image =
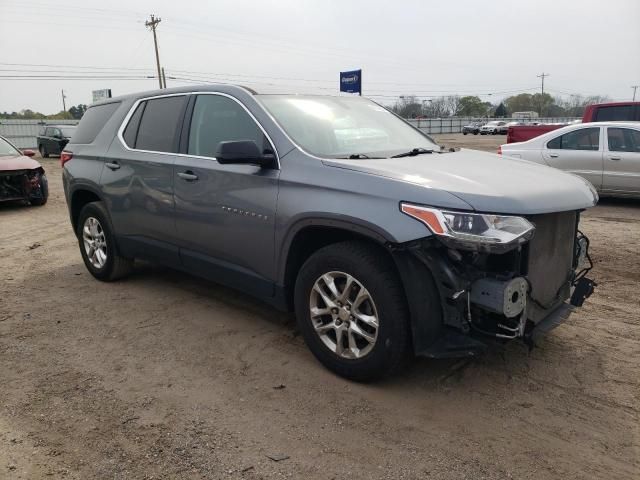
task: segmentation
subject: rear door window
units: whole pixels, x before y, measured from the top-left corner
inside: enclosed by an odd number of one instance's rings
[[[177,140],[181,123],[186,96],[181,95],[147,100],[138,130],[137,136],[135,142],[136,149],[160,152],[176,153],[177,149]]]
[[[616,152],[640,152],[640,131],[626,128],[608,128],[608,145],[609,151]]]
[[[234,100],[221,95],[198,95],[195,104],[189,131],[188,154],[215,158],[220,142],[229,141],[250,140],[255,142],[264,153],[273,153],[272,148],[263,132],[243,107]]]
[[[547,149],[588,150],[597,151],[599,148],[599,142],[600,128],[585,128],[572,131],[553,139],[547,143]]]
[[[93,142],[98,134],[115,111],[119,106],[121,102],[116,102],[89,107],[83,116],[78,127],[73,135],[73,144],[88,144]]]

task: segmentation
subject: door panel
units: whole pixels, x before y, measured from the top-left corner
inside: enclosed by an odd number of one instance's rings
[[[599,191],[602,187],[603,154],[601,136],[601,127],[591,127],[582,129],[574,130],[549,141],[542,149],[542,157],[549,166],[582,176],[595,186]]]
[[[247,165],[220,165],[216,160],[179,156],[175,164],[175,186],[176,230],[179,236],[183,262],[187,268],[213,268],[225,266],[230,272],[243,273],[250,277],[254,275],[257,282],[273,277],[275,216],[279,170],[268,169]],[[181,173],[197,177],[197,181],[179,177]]]
[[[640,130],[628,128],[607,127],[607,142],[604,160],[603,189],[612,192],[619,192],[627,194],[640,194]]]
[[[185,267],[228,284],[265,296],[273,296],[275,219],[279,169],[245,164],[220,164],[214,157],[221,141],[254,140],[263,152],[273,152],[273,146],[255,119],[239,101],[230,96],[212,93],[197,95],[193,104],[193,111],[186,124],[183,154],[176,159],[174,173],[176,220],[176,230],[179,237],[182,261]]]

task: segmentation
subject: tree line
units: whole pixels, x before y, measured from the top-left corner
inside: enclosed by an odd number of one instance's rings
[[[496,104],[482,100],[477,96],[445,96],[437,97],[427,100],[421,100],[415,95],[400,96],[394,105],[386,107],[404,118],[415,118],[424,117],[428,118],[459,117],[492,117],[496,118],[507,117],[515,112],[532,111],[538,112],[540,117],[582,117],[585,107],[591,104],[609,101],[607,96],[593,96],[571,95],[565,98],[538,93],[534,94],[523,93],[511,96]]]
[[[60,120],[80,120],[86,111],[88,106],[84,104],[78,104],[80,105],[70,107],[67,111],[62,110],[59,112],[51,115],[47,115],[27,109],[22,110],[19,112],[0,112],[0,119],[29,120],[35,119]]]

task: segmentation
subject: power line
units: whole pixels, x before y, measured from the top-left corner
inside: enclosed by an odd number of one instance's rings
[[[157,26],[161,21],[160,17],[155,18],[153,14],[150,15],[150,20],[145,22],[145,26],[151,29],[153,33],[157,70],[159,85],[160,89],[164,88],[163,87],[163,83],[162,79],[160,63],[156,30]]]

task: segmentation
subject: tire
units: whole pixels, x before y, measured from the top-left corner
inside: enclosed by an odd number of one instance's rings
[[[40,187],[39,196],[29,197],[30,204],[33,206],[40,206],[45,205],[48,199],[48,181],[46,175],[42,174],[40,178]]]
[[[124,258],[118,253],[112,227],[106,210],[102,202],[93,202],[84,206],[79,215],[76,232],[82,257],[86,267],[95,278],[102,281],[114,281],[127,275],[133,270],[133,259]],[[93,239],[98,242],[98,248],[93,250],[96,254],[89,256],[91,250],[90,245],[85,246],[85,240]],[[98,250],[103,254],[98,254]]]
[[[467,135],[469,133],[467,132],[463,132],[463,135]]]
[[[42,158],[49,158],[49,154],[46,149],[44,145],[41,144],[39,147],[39,151]]]
[[[373,246],[362,242],[349,241],[334,244],[321,248],[306,261],[300,270],[296,282],[294,296],[295,310],[299,328],[307,345],[315,356],[325,367],[339,375],[355,381],[368,381],[390,374],[399,369],[408,357],[410,350],[409,314],[403,289],[392,261]],[[317,315],[312,319],[311,309],[312,305],[322,311],[332,310],[314,287],[321,289],[325,298],[331,298],[331,293],[324,280],[327,276],[333,279],[338,294],[344,294],[347,278],[352,277],[351,288],[343,302],[332,303],[337,306],[333,312]],[[338,329],[341,333],[343,353],[338,352]],[[377,328],[372,328],[371,318],[377,318]],[[364,332],[369,338],[369,342],[357,332]],[[315,328],[321,328],[324,334],[319,333]]]
[[[478,135],[480,133],[476,131],[477,132],[472,133],[475,135]]]

